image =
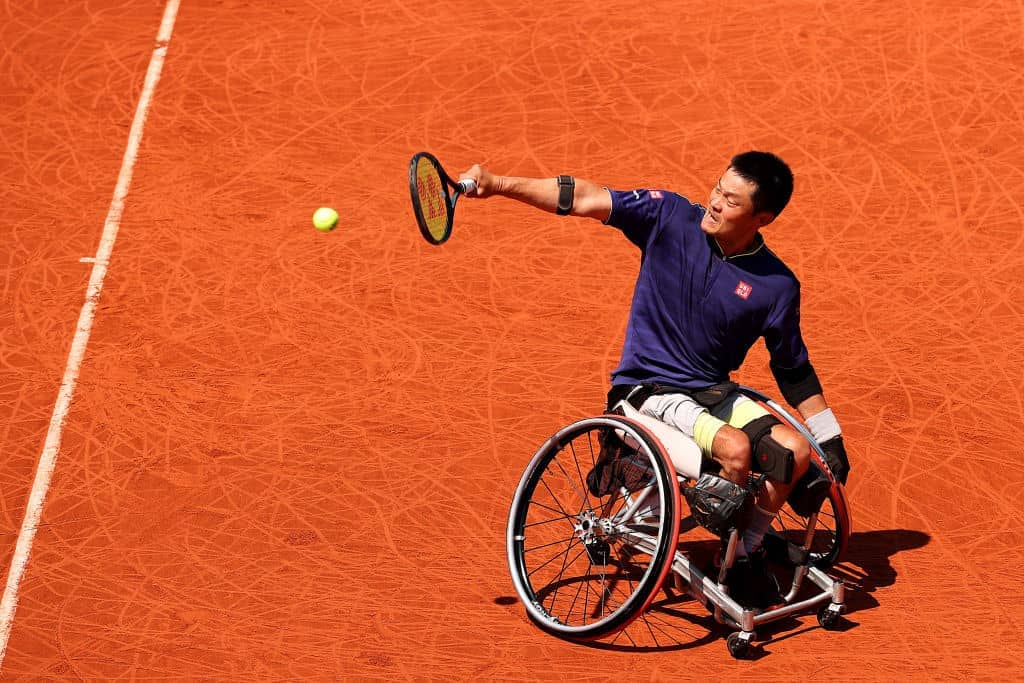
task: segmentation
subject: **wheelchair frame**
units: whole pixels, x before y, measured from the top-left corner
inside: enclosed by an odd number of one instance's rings
[[[677,546],[681,535],[678,486],[694,478],[677,472],[668,447],[640,419],[611,415],[580,420],[560,430],[539,449],[519,482],[510,513],[507,534],[508,561],[516,590],[533,622],[547,632],[572,640],[603,639],[624,629],[647,609],[671,573],[677,590],[684,590],[714,613],[714,620],[737,630],[727,637],[727,649],[736,659],[748,656],[759,626],[816,608],[819,625],[828,630],[838,630],[845,608],[845,584],[824,572],[842,554],[851,528],[843,490],[824,466],[824,453],[802,424],[770,398],[748,387],[739,387],[740,393],[760,402],[807,439],[832,485],[828,499],[836,516],[836,529],[827,552],[817,555],[810,549],[819,522],[817,510],[806,518],[800,543],[775,544],[797,559],[788,592],[784,595],[782,605],[763,611],[746,608],[731,598],[723,581],[734,560],[741,533],[731,530],[717,578],[704,574]],[[589,430],[614,430],[619,436],[631,439],[638,455],[644,453],[651,474],[649,482],[637,491],[620,490],[622,505],[616,511],[610,501],[595,507],[580,486],[570,486],[584,503],[574,516],[560,504],[539,506],[550,514],[561,513],[563,517],[529,523],[526,518],[546,468],[572,440],[585,433],[589,441]],[[561,559],[562,569],[581,557],[587,572],[579,581],[600,580],[600,618],[588,623],[585,616],[581,625],[569,624],[565,611],[555,605],[561,584],[573,581],[562,579],[536,591],[531,577],[547,564],[531,569],[526,560],[528,532],[532,526],[559,523],[561,519],[572,523],[572,531]],[[609,564],[614,545],[626,559],[619,558],[619,564],[632,564],[633,554],[652,558],[639,580],[628,579],[632,592],[605,617],[605,602],[610,601],[610,580],[601,568]],[[817,589],[810,596],[795,600],[808,581]],[[559,465],[560,472],[571,485],[573,476]],[[648,499],[655,490],[660,498],[645,508]],[[581,595],[582,587],[578,586],[569,613]],[[589,600],[589,586],[582,599]]]

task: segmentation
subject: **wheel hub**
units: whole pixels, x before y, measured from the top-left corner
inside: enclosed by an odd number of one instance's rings
[[[577,522],[574,526],[577,535],[583,543],[592,564],[599,565],[604,565],[608,564],[611,552],[611,547],[605,538],[611,533],[611,524],[610,520],[599,518],[593,510],[583,510],[577,517]]]

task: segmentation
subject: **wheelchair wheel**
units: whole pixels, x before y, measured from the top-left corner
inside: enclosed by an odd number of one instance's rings
[[[531,620],[543,630],[560,637],[581,640],[599,639],[622,630],[650,605],[671,568],[679,532],[679,490],[676,474],[660,445],[641,426],[622,417],[608,415],[580,420],[560,430],[539,449],[523,473],[512,503],[507,530],[507,556],[515,588]]]
[[[811,563],[823,571],[834,565],[845,552],[851,531],[851,520],[842,486],[834,483],[819,511],[810,546]],[[804,542],[808,518],[800,515],[787,504],[779,512],[772,527],[776,534],[798,546]]]
[[[824,459],[824,453],[804,426],[780,405],[767,396],[751,388],[740,386],[739,391],[760,404],[767,410],[806,438],[812,447],[811,457],[832,482],[828,496],[820,508],[810,548],[812,564],[822,570],[832,567],[845,552],[851,532],[851,518],[843,486],[834,479]],[[779,512],[773,526],[774,534],[798,545],[803,545],[808,518],[798,513],[787,504]]]

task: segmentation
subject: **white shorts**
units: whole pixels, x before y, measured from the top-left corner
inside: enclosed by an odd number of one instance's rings
[[[746,396],[737,392],[732,392],[710,412],[688,395],[679,393],[654,395],[648,398],[639,409],[641,413],[671,425],[696,442],[707,457],[711,457],[711,446],[717,427],[712,430],[694,428],[702,414],[709,414],[722,422],[740,429],[755,419],[769,414],[766,409]]]

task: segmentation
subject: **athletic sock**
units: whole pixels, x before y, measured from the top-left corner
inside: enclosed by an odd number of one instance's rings
[[[765,510],[758,505],[755,505],[751,521],[744,533],[741,545],[745,550],[744,555],[755,551],[760,545],[775,516],[774,513]]]

